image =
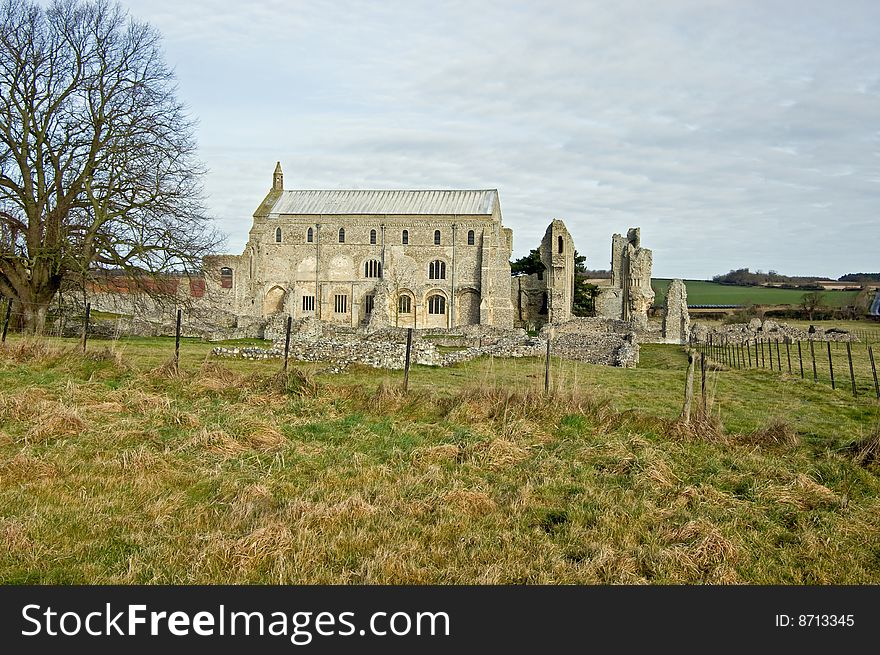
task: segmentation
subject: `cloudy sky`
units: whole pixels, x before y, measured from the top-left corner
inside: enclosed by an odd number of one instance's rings
[[[198,120],[200,151],[210,171],[206,181],[209,208],[229,237],[228,251],[242,251],[253,212],[269,187],[276,159],[284,166],[286,188],[498,188],[505,225],[513,227],[515,257],[537,245],[550,219],[563,218],[591,269],[608,267],[611,234],[641,225],[643,245],[654,250],[654,276],[704,278],[739,267],[836,277],[849,271],[880,271],[880,1],[710,0],[532,2],[456,1],[122,0],[135,17],[149,21],[164,34],[167,61],[177,72],[180,96]]]

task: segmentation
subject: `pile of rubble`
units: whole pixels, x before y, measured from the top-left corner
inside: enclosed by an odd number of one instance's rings
[[[507,330],[474,326],[451,331],[431,329],[413,331],[411,358],[413,364],[447,366],[487,355],[510,358],[539,357],[545,355],[548,338],[552,341],[551,349],[555,356],[596,364],[612,366],[634,367],[638,361],[638,346],[632,333],[626,330],[626,323],[605,319],[576,319],[549,329],[545,328],[538,337],[530,336],[523,329]],[[402,369],[405,365],[407,330],[403,328],[385,328],[368,332],[323,325],[309,318],[296,322],[292,330],[289,352],[290,359],[313,362],[331,362],[342,369],[353,362],[386,369]],[[214,355],[252,359],[283,358],[285,345],[283,335],[268,349],[249,347],[217,347],[212,350]]]

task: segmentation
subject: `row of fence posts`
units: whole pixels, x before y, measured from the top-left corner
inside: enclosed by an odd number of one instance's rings
[[[408,392],[409,379],[412,357],[412,350],[413,328],[407,328],[407,335],[405,352],[404,371],[403,390]],[[292,317],[287,317],[286,327],[283,370],[286,372],[288,368],[292,322]],[[545,394],[549,394],[550,388],[550,380],[551,344],[548,338],[545,359],[545,371],[544,388]],[[180,315],[178,311],[178,336],[179,330]]]
[[[732,342],[725,339],[719,341],[709,334],[709,341],[699,344],[700,355],[706,355],[732,368],[742,369],[747,368],[759,368],[767,368],[768,359],[770,371],[774,370],[774,343],[776,354],[776,370],[782,373],[783,367],[780,340],[753,339],[754,359],[752,355],[752,344],[747,341]],[[852,393],[855,398],[857,393],[852,354],[851,342],[845,341]],[[880,401],[880,389],[872,346],[868,345],[867,350],[870,362],[876,398]],[[832,389],[837,389],[830,341],[825,341],[828,359],[829,373]],[[816,340],[808,340],[812,367],[813,382],[819,382],[815,349]],[[783,340],[788,373],[793,375],[792,364],[791,341],[787,338]],[[805,379],[801,341],[796,341],[800,378]]]
[[[179,370],[180,349],[182,314],[182,309],[178,308],[176,314],[175,345],[173,361],[173,366],[175,371]],[[81,349],[83,353],[87,352],[88,339],[91,313],[91,303],[87,301],[85,309],[83,320],[82,330],[80,338]],[[13,301],[6,297],[6,307],[0,343],[5,343],[7,338],[8,329],[11,317]],[[289,337],[289,322],[288,324],[288,339]]]

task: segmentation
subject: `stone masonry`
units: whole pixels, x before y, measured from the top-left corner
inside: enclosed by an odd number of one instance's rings
[[[670,284],[666,295],[662,329],[664,340],[670,343],[686,344],[690,335],[690,319],[687,304],[687,295],[685,283],[680,279],[673,279]]]
[[[609,286],[600,287],[600,294],[596,301],[597,313],[603,317],[626,321],[639,330],[647,329],[647,314],[654,301],[654,293],[651,284],[652,260],[652,251],[640,246],[640,228],[630,228],[625,238],[618,234],[612,236],[611,278]]]

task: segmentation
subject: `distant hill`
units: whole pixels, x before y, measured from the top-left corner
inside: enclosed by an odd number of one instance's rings
[[[753,304],[768,305],[799,305],[806,290],[756,286],[739,286],[699,280],[685,280],[689,306],[704,305],[749,305]],[[858,291],[824,291],[823,296],[823,305],[827,307],[843,307],[853,304]],[[651,283],[655,293],[654,306],[659,307],[663,306],[670,279],[653,278]]]
[[[838,278],[838,281],[847,282],[855,282],[859,283],[868,282],[880,282],[880,273],[849,273]]]

